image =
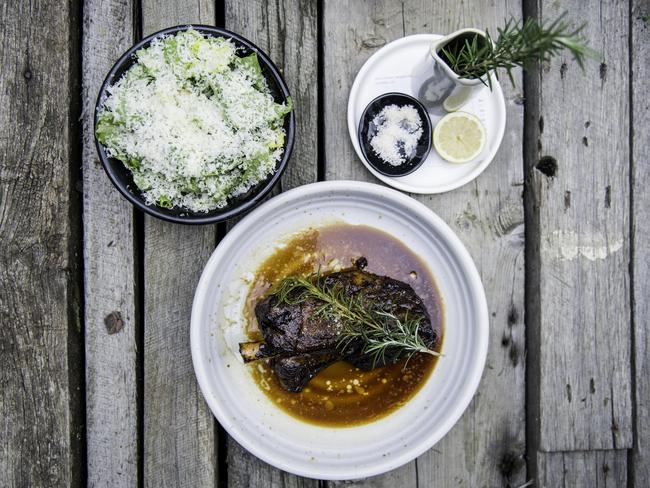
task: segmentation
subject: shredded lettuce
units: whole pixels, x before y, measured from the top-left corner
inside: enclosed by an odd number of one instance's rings
[[[265,79],[256,53],[254,51],[253,53],[245,57],[238,58],[238,62],[240,66],[246,69],[250,72],[251,79],[253,79],[256,87],[259,89],[263,89],[265,86]]]

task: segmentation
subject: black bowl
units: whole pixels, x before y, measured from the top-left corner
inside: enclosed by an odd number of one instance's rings
[[[153,205],[147,205],[141,192],[133,182],[132,173],[121,161],[107,156],[104,146],[95,138],[95,142],[102,165],[115,187],[136,207],[151,215],[171,222],[187,224],[208,224],[227,220],[251,209],[260,203],[278,181],[285,169],[293,147],[295,136],[295,117],[293,109],[285,118],[284,127],[286,134],[283,156],[277,164],[274,172],[242,195],[229,199],[226,207],[208,212],[194,212],[181,208],[168,209]],[[94,123],[96,127],[99,109],[105,100],[107,88],[119,80],[123,75],[136,61],[134,54],[138,50],[146,47],[156,38],[192,28],[207,36],[229,38],[235,45],[239,56],[245,56],[256,53],[271,93],[277,103],[285,103],[290,95],[287,87],[277,68],[266,54],[250,41],[225,29],[209,26],[192,24],[172,27],[157,32],[141,40],[127,51],[115,64],[108,74],[102,85],[96,102]]]
[[[405,176],[415,171],[426,159],[431,149],[432,139],[431,121],[425,108],[418,100],[406,94],[393,92],[381,95],[370,102],[364,111],[359,122],[357,135],[361,149],[365,158],[372,167],[381,174],[388,176]],[[416,147],[415,154],[399,166],[394,166],[381,159],[373,150],[370,144],[370,140],[376,131],[376,127],[372,120],[380,113],[383,108],[392,104],[400,106],[411,105],[415,107],[422,121],[422,127],[423,133]]]

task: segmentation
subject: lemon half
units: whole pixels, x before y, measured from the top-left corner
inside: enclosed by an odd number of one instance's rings
[[[441,157],[447,161],[453,163],[463,163],[470,162],[480,154],[484,147],[486,142],[486,134],[484,126],[478,118],[466,112],[455,112],[446,115],[439,121],[435,127],[433,134],[433,141],[435,148]]]

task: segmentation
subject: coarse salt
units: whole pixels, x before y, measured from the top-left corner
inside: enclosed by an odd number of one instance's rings
[[[370,145],[377,156],[392,166],[400,166],[413,156],[419,140],[423,133],[422,121],[415,107],[411,105],[400,106],[392,104],[383,108],[381,112],[374,117],[373,123],[376,127],[377,131],[370,141]]]

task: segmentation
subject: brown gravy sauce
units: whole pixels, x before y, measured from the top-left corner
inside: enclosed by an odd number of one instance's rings
[[[409,283],[424,302],[439,336],[443,338],[442,303],[435,281],[424,262],[397,239],[373,227],[344,224],[334,224],[324,227],[307,229],[281,247],[259,267],[246,301],[247,333],[252,340],[262,339],[254,313],[255,304],[267,295],[272,286],[284,277],[298,274],[307,275],[321,267],[321,273],[351,267],[355,259],[362,256],[367,257],[368,265],[365,270]],[[292,393],[282,389],[268,362],[259,361],[250,365],[250,371],[259,387],[279,408],[298,419],[322,426],[349,427],[374,421],[394,411],[412,398],[427,380],[435,366],[437,357],[420,354],[415,356],[405,365],[405,360],[393,365],[364,372],[343,361],[334,364],[314,377],[301,393]]]

